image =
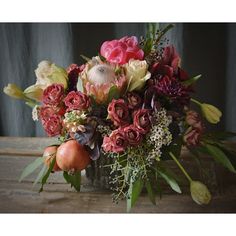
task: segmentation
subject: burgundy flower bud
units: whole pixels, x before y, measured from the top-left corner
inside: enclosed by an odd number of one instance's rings
[[[78,66],[77,64],[72,64],[67,68],[67,72],[69,81],[69,91],[77,91],[76,85],[77,85],[79,73],[82,72],[85,67],[85,65]]]
[[[123,126],[127,124],[128,123],[129,115],[128,107],[124,100],[122,99],[114,100],[116,99],[114,99],[109,103],[108,108],[108,114],[109,118],[113,121],[115,126]]]
[[[129,92],[127,95],[128,103],[128,107],[131,109],[135,109],[139,108],[142,104],[142,100],[140,96],[137,93],[133,92]]]
[[[64,102],[67,108],[67,111],[76,110],[85,110],[89,108],[90,106],[90,98],[85,94],[79,91],[72,91],[68,93],[68,94],[64,100]]]
[[[140,109],[135,112],[134,113],[133,122],[134,126],[138,129],[140,133],[144,134],[148,133],[151,127],[151,122],[150,111],[147,109]]]
[[[123,129],[125,137],[127,140],[129,144],[129,145],[134,146],[136,146],[140,144],[143,138],[143,137],[139,130],[133,125],[128,125],[130,126],[127,126]]]
[[[56,83],[47,87],[43,92],[43,102],[45,105],[58,106],[61,102],[64,96],[64,86],[61,84],[56,84]]]

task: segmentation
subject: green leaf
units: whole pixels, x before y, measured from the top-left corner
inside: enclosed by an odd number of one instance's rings
[[[220,131],[212,131],[214,132],[210,132],[206,134],[205,134],[203,138],[205,137],[209,137],[213,139],[224,140],[230,138],[236,137],[236,133],[232,132],[222,131],[224,132]]]
[[[75,187],[73,188],[77,189],[75,190],[79,192],[80,191],[81,179],[81,173],[82,172],[78,171],[73,175],[68,174],[68,172],[64,171],[63,174],[64,179],[68,182],[67,183],[71,184],[71,187]]]
[[[160,168],[160,166],[157,170],[161,177],[169,184],[172,189],[178,193],[181,193],[181,190],[178,184],[174,178],[163,168]]]
[[[164,29],[160,31],[158,38],[156,40],[156,44],[160,41],[163,36],[172,28],[175,26],[172,24],[168,24]]]
[[[47,170],[47,166],[45,165],[43,165],[43,166],[37,177],[34,182],[33,185],[34,186],[39,182],[41,182],[42,178],[45,174]]]
[[[145,42],[145,43],[143,47],[143,49],[145,56],[149,54],[150,53],[153,46],[153,39],[152,38],[148,38]]]
[[[56,158],[53,158],[48,169],[46,173],[43,177],[41,183],[41,187],[39,191],[40,192],[44,191],[43,190],[44,183],[45,185],[49,176],[52,171],[56,161]]]
[[[140,178],[138,179],[133,183],[131,178],[129,189],[128,192],[129,197],[128,195],[127,202],[127,212],[130,212],[131,209],[135,204],[142,190],[143,186],[143,180]]]
[[[101,55],[99,52],[98,55],[102,62],[106,62],[106,58]]]
[[[189,79],[182,82],[183,85],[188,86],[189,86],[194,83],[200,79],[202,75],[200,75],[202,74],[198,75],[194,77]]]
[[[156,205],[155,194],[152,188],[152,186],[150,182],[151,181],[147,181],[146,183],[146,187],[148,195],[150,200],[153,204],[154,205]]]
[[[120,97],[120,93],[117,87],[117,85],[116,87],[115,85],[111,87],[108,94],[107,103],[109,103],[113,100],[111,99],[118,99]]]
[[[207,144],[205,145],[206,149],[211,156],[213,156],[214,160],[220,163],[231,171],[235,173],[236,173],[236,171],[232,164],[228,158],[223,151],[219,148],[213,145]]]
[[[80,77],[78,77],[77,85],[76,86],[77,90],[83,93],[84,93],[84,90],[82,80],[81,81]]]
[[[27,166],[26,166],[21,175],[19,179],[20,182],[26,177],[35,171],[39,166],[43,164],[44,160],[42,157],[37,158],[34,162],[31,163]]]
[[[80,55],[82,59],[83,58],[86,62],[87,60],[87,62],[91,60],[91,59],[83,55]]]

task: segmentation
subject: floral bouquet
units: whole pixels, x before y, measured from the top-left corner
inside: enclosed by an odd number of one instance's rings
[[[109,168],[109,184],[114,193],[113,198],[115,202],[125,198],[127,202],[127,212],[133,207],[144,187],[151,201],[155,205],[155,196],[160,190],[160,178],[164,179],[175,192],[182,193],[174,174],[164,163],[170,158],[176,163],[189,182],[191,195],[194,201],[199,204],[206,204],[210,202],[211,195],[207,187],[199,181],[193,180],[179,161],[181,149],[184,145],[197,159],[201,153],[208,154],[231,171],[235,172],[234,162],[232,158],[233,150],[223,140],[228,137],[233,137],[235,133],[225,132],[207,132],[204,123],[204,119],[213,124],[218,123],[222,114],[216,107],[196,100],[192,97],[195,91],[194,84],[201,76],[190,77],[181,67],[181,59],[173,46],[169,45],[164,35],[174,25],[169,25],[162,30],[151,30],[145,38],[138,40],[135,36],[109,41],[103,43],[97,56],[92,59],[82,56],[87,62],[82,65],[71,64],[66,70],[48,61],[41,62],[35,72],[37,78],[36,83],[23,91],[14,84],[10,84],[4,88],[4,92],[11,97],[25,100],[26,104],[33,108],[32,116],[35,121],[40,120],[44,129],[49,136],[58,136],[58,143],[46,148],[43,155],[25,168],[19,180],[21,180],[34,171],[42,164],[42,169],[34,183],[41,182],[41,192],[50,174],[57,171],[62,171],[65,179],[70,185],[80,192],[81,172],[98,159],[109,160],[109,164],[105,161],[103,166],[97,168]],[[200,114],[191,108],[192,102],[200,108]]]

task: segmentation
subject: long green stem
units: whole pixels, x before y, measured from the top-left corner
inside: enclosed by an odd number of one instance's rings
[[[184,168],[177,159],[172,152],[169,152],[169,154],[176,163],[186,177],[189,181],[190,182],[192,182],[192,179],[189,175]]]
[[[198,101],[192,98],[191,97],[191,101],[195,103],[200,106],[201,106],[201,103]]]

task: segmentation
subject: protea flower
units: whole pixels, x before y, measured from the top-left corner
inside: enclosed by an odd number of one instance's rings
[[[80,77],[81,81],[82,79],[85,92],[88,95],[92,95],[98,103],[103,103],[107,101],[108,96],[110,89],[114,86],[116,86],[119,91],[122,92],[125,87],[127,80],[124,73],[122,68],[108,63],[103,62],[97,57],[96,57],[91,60],[85,65],[85,69],[81,72]]]

